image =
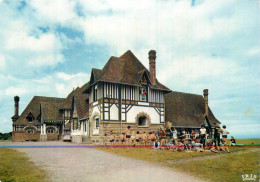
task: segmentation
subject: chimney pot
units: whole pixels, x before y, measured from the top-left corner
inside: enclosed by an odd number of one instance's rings
[[[205,108],[205,113],[208,117],[208,89],[204,89],[203,92],[204,96]]]
[[[148,59],[149,57],[149,65],[150,79],[152,84],[155,85],[156,85],[156,51],[154,50],[150,50],[148,54],[149,55]]]
[[[19,97],[17,96],[14,97],[15,105],[15,114],[14,112],[15,116],[19,116]]]

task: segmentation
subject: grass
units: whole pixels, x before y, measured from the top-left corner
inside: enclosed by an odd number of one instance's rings
[[[250,145],[253,143],[254,145],[258,145],[256,144],[260,145],[260,139],[236,139],[237,144],[241,144]]]
[[[221,154],[217,154],[209,152],[197,153],[199,152],[174,152],[163,150],[157,150],[149,148],[141,148],[135,147],[123,148],[117,147],[119,148],[100,148],[100,149],[108,152],[126,157],[147,161],[152,162],[159,163],[166,166],[174,168],[178,170],[188,172],[195,176],[204,180],[213,181],[241,181],[241,175],[249,173],[250,174],[259,174],[260,164],[259,166],[260,149],[257,147],[230,147],[231,153],[227,153],[221,152]]]
[[[12,140],[10,139],[6,139],[8,140],[0,140],[0,142],[12,142]]]
[[[13,150],[12,149],[0,148],[0,181],[8,182],[11,181],[27,182],[28,181],[44,181],[46,176],[45,172],[37,167],[33,162],[29,161],[29,158],[26,157],[24,153]]]
[[[222,157],[201,160],[189,162],[188,161],[174,165],[172,166],[180,170],[189,172],[198,177],[210,181],[231,181],[229,182],[238,181],[242,181],[241,174],[253,174],[258,175],[260,167],[259,162],[259,157],[260,153],[258,149],[258,151],[250,151],[243,153],[238,154],[234,153],[229,154]]]

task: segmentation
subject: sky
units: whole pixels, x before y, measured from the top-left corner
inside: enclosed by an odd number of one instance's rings
[[[157,79],[172,90],[202,95],[205,88],[209,89],[209,105],[217,119],[226,125],[231,135],[237,138],[260,138],[260,80],[260,64],[260,27],[259,0],[163,0],[159,1],[155,0],[54,0],[0,0],[0,122],[0,132],[10,132],[12,128],[11,118],[14,113],[14,102],[13,97],[17,94],[20,98],[20,115],[34,95],[41,96],[66,97],[73,89],[89,81],[92,67],[101,69],[111,56],[119,56],[128,50],[132,51],[143,64],[148,68],[148,51],[154,49],[157,53]]]

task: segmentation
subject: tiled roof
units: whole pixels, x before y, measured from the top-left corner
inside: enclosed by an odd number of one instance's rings
[[[164,96],[165,98],[165,111],[166,121],[170,121],[173,125],[173,126],[180,127],[200,127],[204,120],[206,115],[205,114],[205,104],[204,99],[202,95],[198,95],[186,93],[172,91]],[[219,122],[215,117],[209,107],[209,114],[208,119],[211,125],[215,127],[215,123]]]
[[[42,119],[45,120],[59,120],[61,116],[60,115],[59,110],[61,107],[64,100],[64,98],[48,97],[38,96],[34,96],[33,98],[22,113],[14,124],[32,124],[36,125],[41,123],[37,120],[37,119],[40,113],[40,109],[42,113]],[[34,119],[32,122],[28,122],[26,118],[30,112],[33,114]],[[41,110],[40,108],[41,106]]]
[[[85,89],[89,86],[89,82],[80,87],[80,88],[78,87],[69,94],[65,100],[62,106],[62,109],[71,109],[73,97],[74,97],[74,107],[76,107],[77,111],[77,112],[79,119],[87,118],[89,114],[88,109],[89,109],[89,105],[88,101],[89,95],[87,94],[83,94],[83,90],[87,90]]]
[[[118,57],[111,57],[103,68],[102,70],[98,69],[92,69],[92,73],[90,83],[90,85],[99,81],[102,81],[115,83],[119,83],[131,85],[141,86],[140,82],[139,84],[140,79],[144,72],[146,72],[149,79],[149,72],[145,67],[136,57],[130,50],[126,51],[122,56]],[[157,89],[161,90],[170,91],[171,90],[162,84],[157,80],[156,81],[156,85],[151,85],[149,86],[153,89]]]

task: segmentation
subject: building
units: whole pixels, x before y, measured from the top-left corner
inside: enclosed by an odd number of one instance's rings
[[[102,69],[92,69],[90,80],[83,86],[74,90],[65,98],[41,97],[35,96],[20,116],[18,115],[19,97],[15,96],[15,114],[12,118],[13,122],[13,141],[39,140],[43,141],[50,140],[57,140],[69,135],[74,143],[91,142],[102,143],[105,134],[112,132],[121,132],[130,126],[137,131],[144,132],[156,131],[159,128],[164,126],[165,121],[170,121],[175,128],[180,129],[185,129],[188,133],[192,129],[198,130],[202,124],[205,124],[210,133],[215,126],[219,122],[214,116],[208,105],[208,90],[204,89],[204,96],[184,93],[172,91],[157,80],[156,75],[156,52],[152,50],[148,53],[149,63],[149,70],[141,63],[131,51],[128,51],[119,57],[111,57]]]

